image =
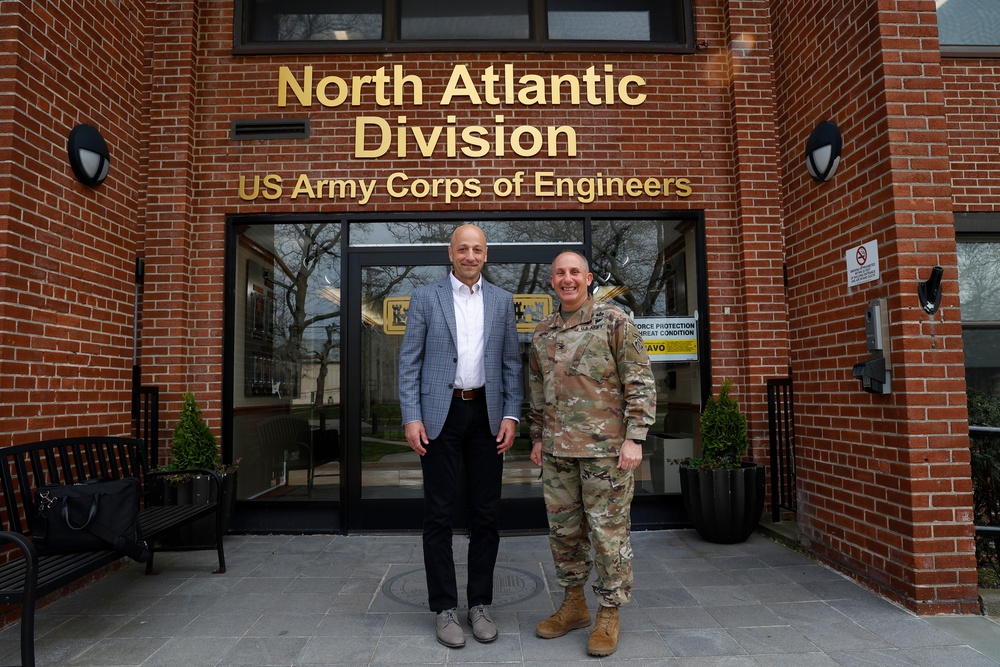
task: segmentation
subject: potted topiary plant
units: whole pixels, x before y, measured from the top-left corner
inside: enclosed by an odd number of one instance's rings
[[[223,532],[228,528],[229,520],[235,507],[237,476],[237,464],[225,465],[220,462],[218,442],[205,420],[193,393],[184,393],[184,401],[179,419],[173,430],[170,452],[171,460],[160,469],[164,472],[202,470],[212,471],[220,475],[223,512]],[[209,475],[196,475],[181,473],[166,477],[165,497],[168,504],[196,504],[216,501],[215,490]],[[175,532],[165,542],[171,546],[193,546],[211,544],[214,540],[214,527],[210,516]]]
[[[731,397],[732,381],[725,379],[717,397],[709,399],[702,413],[700,421],[700,456],[686,461],[679,468],[682,496],[686,512],[701,537],[710,542],[730,544],[745,541],[758,525],[763,510],[765,495],[765,469],[763,465],[743,462],[749,444],[747,421],[736,400]]]

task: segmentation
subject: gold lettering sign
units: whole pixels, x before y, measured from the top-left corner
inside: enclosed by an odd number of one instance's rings
[[[616,73],[613,63],[600,63],[561,72],[533,73],[514,63],[498,63],[479,68],[458,62],[452,66],[441,95],[432,95],[420,76],[406,73],[404,64],[385,65],[359,73],[322,73],[311,65],[278,68],[276,98],[278,107],[341,108],[353,124],[353,141],[345,144],[355,160],[456,158],[460,161],[443,173],[393,171],[387,175],[353,179],[342,177],[343,169],[312,173],[257,173],[238,175],[237,194],[242,201],[338,201],[362,206],[387,200],[410,201],[471,202],[482,196],[502,199],[532,197],[569,201],[585,205],[633,199],[685,199],[696,191],[690,179],[681,174],[584,172],[569,165],[562,171],[546,167],[534,172],[515,166],[508,172],[488,178],[476,169],[475,160],[483,158],[579,158],[587,147],[585,135],[572,126],[515,123],[514,107],[618,107],[620,116],[647,102],[646,81],[641,75]],[[473,113],[444,110],[457,104],[474,106]],[[425,110],[428,105],[442,109],[440,119]]]

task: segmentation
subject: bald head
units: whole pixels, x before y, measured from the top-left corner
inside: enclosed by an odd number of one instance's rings
[[[448,250],[449,258],[452,263],[454,276],[464,284],[471,286],[478,282],[487,258],[487,248],[485,234],[481,228],[471,224],[464,224],[454,230]]]
[[[577,310],[584,304],[589,296],[588,289],[593,280],[593,276],[589,269],[589,265],[585,257],[578,253],[570,251],[559,253],[553,262],[550,283],[556,295],[560,301],[560,306],[563,311],[570,312]]]

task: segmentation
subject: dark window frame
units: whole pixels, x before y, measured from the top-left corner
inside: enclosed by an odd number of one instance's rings
[[[979,46],[957,45],[947,45],[941,44],[941,53],[943,57],[956,58],[995,59],[1000,59],[1000,46]]]
[[[694,0],[681,0],[680,17],[676,28],[680,37],[677,42],[597,40],[550,40],[544,36],[547,23],[547,8],[545,0],[529,0],[529,16],[531,23],[531,38],[524,40],[491,40],[403,41],[397,38],[399,27],[399,0],[383,0],[383,39],[368,41],[251,41],[245,18],[251,15],[249,7],[255,0],[234,0],[233,55],[270,55],[324,53],[400,53],[423,52],[553,52],[618,53],[692,53],[697,51],[694,15]]]

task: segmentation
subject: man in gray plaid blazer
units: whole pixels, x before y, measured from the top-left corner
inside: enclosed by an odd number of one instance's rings
[[[437,639],[453,649],[465,645],[465,636],[457,615],[457,587],[452,547],[452,522],[460,495],[459,483],[463,462],[466,474],[470,541],[468,560],[468,621],[478,642],[494,641],[499,633],[488,612],[493,597],[493,574],[499,543],[498,525],[504,452],[513,445],[524,391],[512,294],[482,279],[487,253],[485,233],[475,225],[463,225],[454,230],[448,250],[453,269],[447,279],[415,290],[411,296],[400,354],[399,392],[408,445],[421,456],[424,494],[423,548],[430,609],[437,613]]]

